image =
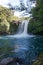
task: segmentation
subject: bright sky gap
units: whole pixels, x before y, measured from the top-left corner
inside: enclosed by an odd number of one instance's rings
[[[18,0],[0,0],[0,5],[5,6],[3,7],[8,7],[7,3],[8,4],[9,3],[13,5],[11,6],[17,6],[15,5],[19,6],[20,5],[20,1]],[[17,11],[16,10],[14,15],[19,17],[21,15],[24,13],[27,13],[24,11],[20,11],[22,12]],[[26,4],[27,0],[23,0],[25,4],[26,7]],[[32,4],[29,2],[30,5],[29,6]],[[34,4],[31,5],[34,6]]]

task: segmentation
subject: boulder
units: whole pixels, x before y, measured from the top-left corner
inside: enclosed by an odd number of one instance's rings
[[[0,65],[9,65],[10,63],[10,65],[14,63],[16,65],[23,64],[24,60],[20,58],[16,58],[9,57],[2,59],[2,61],[0,63]]]
[[[9,63],[14,61],[15,60],[11,57],[7,57],[9,58],[4,58],[0,63],[0,65],[5,65],[9,64]]]

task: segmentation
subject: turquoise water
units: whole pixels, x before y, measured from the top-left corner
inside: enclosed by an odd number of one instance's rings
[[[5,54],[3,58],[8,57],[18,58],[23,59],[23,64],[21,65],[32,65],[32,62],[36,60],[38,56],[39,53],[43,52],[43,36],[39,36],[29,37],[21,38],[17,38],[4,36],[2,37],[0,37],[0,48],[7,47],[7,46],[13,48],[12,50],[8,50],[7,48],[7,51],[10,51],[8,53],[3,51],[0,49],[0,55],[2,53],[3,54],[4,53]]]

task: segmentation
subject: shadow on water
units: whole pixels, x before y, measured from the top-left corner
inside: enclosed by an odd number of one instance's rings
[[[32,65],[32,64],[37,58],[39,53],[43,52],[43,37],[39,36],[34,36],[36,37],[32,37],[20,38],[8,38],[10,37],[6,38],[8,37],[4,38],[6,37],[2,38],[4,39],[0,38],[0,56],[1,54],[5,54],[4,57],[3,55],[1,59],[0,57],[0,60],[4,58],[10,57],[14,58],[18,58],[22,59],[23,63],[22,65]],[[13,63],[14,65],[14,62]],[[11,62],[11,64],[12,64],[12,63]],[[20,65],[21,65],[21,64],[20,63]]]

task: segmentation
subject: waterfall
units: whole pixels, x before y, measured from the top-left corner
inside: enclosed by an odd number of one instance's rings
[[[19,24],[19,25],[17,33],[14,35],[8,35],[7,37],[13,38],[11,37],[20,38],[24,38],[29,37],[33,37],[33,35],[27,34],[27,30],[29,21],[25,20],[23,21]],[[6,38],[6,37],[5,36],[5,38]]]
[[[18,31],[17,35],[18,34],[27,34],[27,32],[28,22],[29,21],[25,20],[23,21],[19,24]]]

